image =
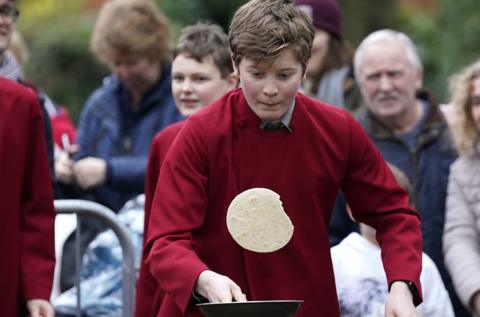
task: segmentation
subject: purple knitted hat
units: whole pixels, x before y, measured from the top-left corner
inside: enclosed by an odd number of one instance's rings
[[[340,9],[337,0],[295,0],[295,5],[297,6],[311,16],[313,23],[314,27],[325,30],[333,36],[337,38],[342,39],[343,37],[342,26],[341,18],[342,20]]]

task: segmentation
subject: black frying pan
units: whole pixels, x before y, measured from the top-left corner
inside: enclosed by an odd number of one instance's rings
[[[267,301],[252,301],[242,302],[220,303],[208,303],[196,304],[206,317],[286,317],[293,317],[303,302],[303,300],[271,300]]]

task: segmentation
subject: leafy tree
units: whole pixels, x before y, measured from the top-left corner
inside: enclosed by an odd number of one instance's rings
[[[374,0],[357,0],[353,1],[349,0],[338,0],[341,6],[342,12],[344,31],[345,38],[354,45],[358,45],[365,36],[376,30],[386,28],[397,28],[399,24],[399,19],[397,13],[397,5],[396,1]]]
[[[226,30],[227,30],[233,15],[237,8],[248,1],[246,0],[174,0],[157,0],[159,6],[171,20],[176,34],[183,27],[187,25],[193,24],[199,21],[208,21],[216,23],[222,26]]]
[[[58,103],[68,106],[72,116],[76,121],[87,98],[95,88],[101,84],[102,77],[106,74],[106,70],[99,64],[89,50],[90,37],[94,20],[92,16],[84,16],[76,19],[74,23],[65,23],[65,20],[59,17],[50,20],[49,24],[43,28],[41,32],[36,32],[34,38],[30,38],[30,49],[32,53],[26,69],[27,76]]]
[[[442,102],[447,101],[447,80],[450,75],[480,56],[480,43],[477,39],[480,29],[480,19],[478,19],[478,0],[431,0],[433,10],[420,9],[413,1],[408,2],[414,6],[405,6],[401,0],[338,0],[342,8],[345,37],[355,46],[370,32],[383,28],[397,29],[410,35],[417,44],[425,69],[425,86],[433,90]],[[28,76],[59,103],[68,105],[75,120],[89,94],[100,85],[102,76],[108,72],[95,59],[89,51],[89,42],[95,19],[95,12],[91,12],[88,8],[95,8],[103,0],[77,0],[71,1],[49,0],[22,0],[17,2],[22,12],[18,26],[29,44],[31,53],[26,71]],[[170,19],[174,34],[172,41],[174,43],[181,28],[199,21],[210,21],[220,24],[226,31],[236,9],[248,0],[156,0],[160,7]]]
[[[450,75],[459,71],[465,66],[473,62],[480,57],[480,42],[477,37],[480,33],[479,4],[478,0],[440,0],[440,9],[438,18],[437,29],[435,34],[439,44],[437,48],[431,55],[435,55],[438,65],[438,76],[437,81],[445,85]]]

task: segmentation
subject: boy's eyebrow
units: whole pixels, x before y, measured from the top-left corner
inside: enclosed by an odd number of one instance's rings
[[[251,65],[247,65],[247,68],[253,69],[257,69],[262,68],[257,64],[249,64]]]
[[[270,67],[262,67],[257,64],[253,64],[251,65],[247,65],[247,67],[246,68],[250,70],[261,70]],[[296,71],[297,69],[298,68],[291,66],[293,67],[286,67],[278,69],[278,71],[284,72],[285,71]]]
[[[298,69],[295,67],[283,67],[285,68],[281,68],[280,71],[295,71]]]

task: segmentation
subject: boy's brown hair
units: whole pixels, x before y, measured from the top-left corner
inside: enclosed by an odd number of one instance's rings
[[[285,48],[292,49],[299,62],[305,67],[307,62],[310,57],[312,44],[315,32],[313,25],[309,16],[294,5],[293,0],[251,0],[237,10],[230,25],[229,40],[234,63],[238,66],[242,58],[246,57],[254,61],[273,60],[277,58]]]
[[[197,24],[185,27],[181,32],[181,34],[173,51],[173,56],[174,58],[181,54],[200,62],[204,61],[205,58],[211,57],[214,64],[220,72],[222,78],[225,78],[234,71],[231,59],[231,53],[229,47],[227,35],[221,27],[215,24],[197,23]]]

